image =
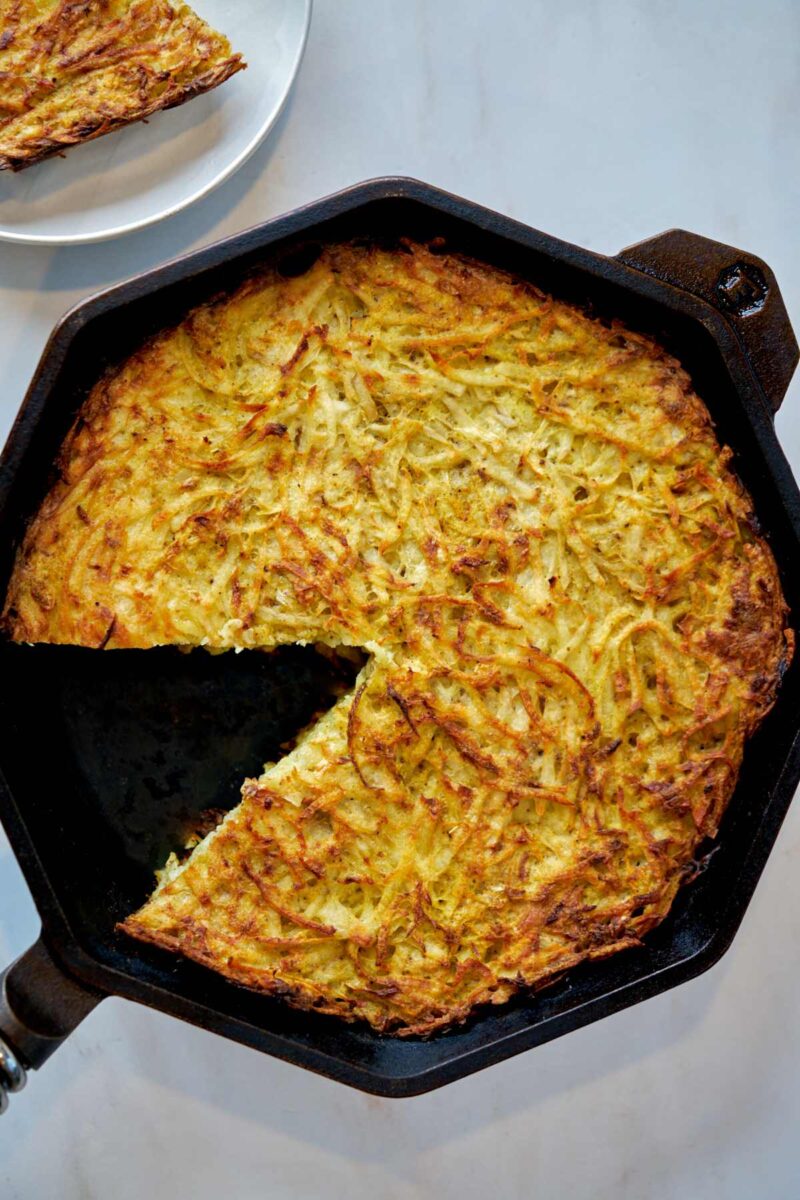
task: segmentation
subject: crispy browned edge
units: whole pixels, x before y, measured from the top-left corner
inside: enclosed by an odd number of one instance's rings
[[[10,170],[16,173],[56,155],[62,155],[72,146],[90,141],[146,119],[158,111],[164,111],[181,105],[193,98],[219,86],[247,65],[240,54],[236,54],[181,88],[177,95],[167,92],[160,98],[138,112],[136,116],[126,119],[112,120],[78,129],[69,139],[56,140],[45,138],[30,147],[30,152],[16,156],[0,155],[0,170]]]
[[[522,984],[509,985],[501,1001],[486,1000],[468,1004],[451,1005],[443,1015],[410,1024],[403,1024],[390,1020],[378,1027],[360,1013],[356,1002],[330,1000],[325,1003],[301,990],[274,978],[266,982],[256,969],[239,968],[233,970],[203,948],[201,936],[196,940],[188,957],[186,951],[186,942],[168,933],[153,931],[136,920],[135,914],[116,924],[115,930],[188,962],[195,962],[239,988],[263,996],[280,999],[296,1010],[336,1017],[348,1023],[358,1023],[383,1036],[400,1038],[409,1037],[427,1038],[455,1027],[491,1008],[506,1005],[515,996],[525,993],[533,995],[558,983],[561,978],[576,966],[609,957],[624,950],[642,947],[643,943],[638,935],[622,936],[613,942],[575,952],[570,958],[542,971],[539,976]],[[697,864],[690,864],[692,870],[685,878],[690,881],[697,873]],[[659,915],[654,928],[666,917],[666,913]]]

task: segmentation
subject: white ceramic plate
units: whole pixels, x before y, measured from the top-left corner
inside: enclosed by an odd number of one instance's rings
[[[209,193],[243,164],[272,128],[290,91],[302,57],[311,16],[312,0],[196,0],[195,11],[228,37],[234,50],[242,53],[249,66],[216,89],[177,108],[70,150],[65,158],[53,158],[16,174],[0,171],[0,240],[38,244],[77,244],[104,240],[143,228],[177,212]]]

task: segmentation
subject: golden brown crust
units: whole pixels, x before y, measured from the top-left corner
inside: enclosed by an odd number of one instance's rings
[[[161,0],[51,0],[46,4],[32,0],[0,0],[0,169],[21,170],[80,143],[94,139],[186,101],[221,84],[245,65],[240,55],[233,53],[227,39],[214,31],[185,4]]]
[[[403,253],[353,246],[330,248],[307,274],[288,281],[268,272],[151,341],[94,389],[63,449],[58,481],[28,530],[10,584],[2,621],[14,639],[113,647],[165,644],[269,648],[293,641],[364,647],[371,655],[354,688],[278,763],[244,785],[242,802],[179,868],[172,862],[152,898],[121,927],[134,937],[185,954],[244,985],[390,1032],[425,1034],[584,962],[633,945],[667,913],[701,839],[714,834],[738,774],[745,739],[769,709],[794,644],[774,560],[685,371],[650,339],[597,321],[490,268],[410,244]]]

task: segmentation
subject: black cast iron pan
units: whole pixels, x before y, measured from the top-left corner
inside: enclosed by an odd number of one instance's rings
[[[15,1091],[106,994],[131,998],[366,1091],[387,1096],[408,1096],[438,1087],[694,977],[722,956],[738,927],[800,777],[800,662],[789,668],[774,709],[748,747],[740,779],[714,847],[694,881],[682,890],[669,917],[638,949],[575,970],[547,990],[477,1014],[463,1026],[430,1038],[394,1039],[240,989],[203,968],[115,934],[115,922],[140,905],[152,887],[153,873],[202,809],[235,804],[239,784],[330,699],[333,669],[310,650],[290,647],[271,658],[256,652],[216,657],[167,650],[110,652],[0,645],[0,814],[42,916],[42,938],[3,975],[0,991],[0,1081]],[[531,279],[545,289],[658,336],[683,361],[714,417],[721,438],[735,450],[735,467],[754,498],[760,522],[774,550],[792,611],[800,613],[800,497],[774,432],[773,421],[799,354],[773,274],[756,257],[687,232],[670,231],[609,258],[567,244],[417,181],[384,179],[359,185],[107,290],[69,312],[50,339],[0,462],[0,588],[5,589],[16,544],[47,486],[56,452],[78,405],[103,369],[208,296],[232,287],[259,264],[275,259],[286,273],[304,269],[324,242],[339,238],[444,237],[446,244]]]

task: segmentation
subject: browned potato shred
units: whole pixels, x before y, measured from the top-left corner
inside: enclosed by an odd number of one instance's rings
[[[739,772],[745,740],[770,707],[794,644],[773,556],[754,526],[750,503],[683,368],[648,337],[604,324],[492,268],[412,243],[399,250],[349,245],[330,248],[298,279],[267,272],[155,338],[95,387],[62,451],[60,478],[31,525],[17,559],[3,617],[17,640],[117,647],[177,644],[218,648],[273,647],[294,642],[363,648],[370,655],[353,688],[278,762],[244,785],[241,804],[181,863],[170,861],[152,898],[122,926],[131,935],[189,956],[241,984],[387,1031],[424,1034],[587,960],[633,946],[666,915],[701,839],[714,833]]]
[[[165,0],[0,0],[0,168],[17,170],[154,113],[179,104],[222,83],[245,65],[240,55],[233,53],[227,39],[213,30],[184,3]]]

